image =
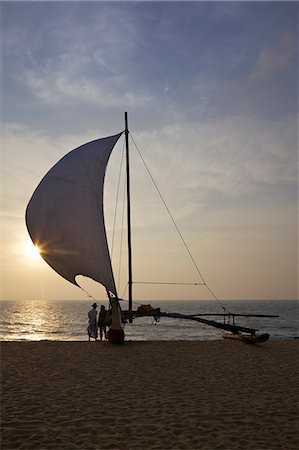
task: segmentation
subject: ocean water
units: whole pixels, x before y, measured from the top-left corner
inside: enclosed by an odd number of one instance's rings
[[[86,330],[88,323],[87,314],[90,309],[91,301],[0,301],[0,341],[32,341],[45,340],[84,341],[88,339]],[[278,318],[251,318],[241,317],[236,320],[237,324],[258,329],[260,333],[269,332],[272,339],[293,339],[299,337],[299,301],[260,301],[225,301],[225,306],[231,313],[260,314],[280,315]],[[159,322],[155,323],[152,318],[137,318],[133,323],[125,326],[126,340],[210,340],[221,339],[219,330],[215,328],[194,321],[170,318],[161,318]],[[201,301],[151,301],[152,307],[160,307],[162,311],[186,314],[209,313],[221,313],[222,311],[218,304],[211,300]],[[222,317],[212,317],[211,319],[222,321]],[[121,307],[126,310],[127,303]]]

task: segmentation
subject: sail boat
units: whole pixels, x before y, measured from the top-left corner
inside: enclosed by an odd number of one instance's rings
[[[264,335],[259,338],[255,337],[257,330],[236,325],[234,321],[236,315],[224,312],[224,319],[229,318],[228,322],[221,323],[195,315],[190,316],[179,314],[163,313],[158,309],[139,309],[133,312],[132,297],[132,268],[130,178],[128,116],[125,112],[125,130],[115,135],[91,141],[69,152],[53,166],[40,182],[29,201],[26,211],[26,223],[29,234],[35,246],[39,247],[42,258],[50,265],[52,269],[69,282],[80,287],[76,280],[77,275],[81,275],[91,278],[105,287],[111,308],[111,323],[108,333],[108,340],[113,343],[123,343],[125,336],[123,323],[125,318],[130,322],[137,317],[147,315],[155,317],[170,317],[194,320],[217,328],[221,328],[235,337],[239,336],[252,341],[266,341],[270,335]],[[103,203],[104,185],[106,170],[111,153],[117,142],[123,133],[125,134],[126,150],[127,229],[128,257],[128,310],[122,312],[113,272],[106,234]]]

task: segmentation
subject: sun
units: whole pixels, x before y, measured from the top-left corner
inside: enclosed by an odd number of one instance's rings
[[[37,260],[40,258],[40,249],[38,246],[34,245],[32,241],[28,240],[26,240],[26,242],[24,244],[24,254],[30,258]]]

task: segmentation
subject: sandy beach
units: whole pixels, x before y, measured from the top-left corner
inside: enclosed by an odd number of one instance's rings
[[[210,450],[215,449],[290,450],[299,448],[298,393],[298,357],[299,341],[270,341],[259,346],[253,346],[231,341],[128,342],[120,346],[96,342],[25,342],[21,343],[1,342],[1,450],[30,449],[120,449],[170,449]]]

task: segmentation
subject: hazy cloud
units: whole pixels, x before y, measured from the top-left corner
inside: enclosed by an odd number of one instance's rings
[[[296,36],[290,33],[284,33],[280,38],[276,46],[268,46],[263,48],[258,55],[257,64],[254,70],[250,76],[253,79],[265,79],[274,72],[278,70],[282,70],[287,68],[291,59],[295,53],[296,49]]]
[[[63,70],[59,73],[53,73],[53,71],[38,73],[31,70],[25,72],[24,80],[30,88],[33,94],[46,104],[54,106],[67,106],[71,103],[86,103],[108,108],[113,107],[123,107],[124,105],[131,107],[145,106],[151,102],[151,97],[145,93],[127,90],[126,84],[120,81],[106,79],[99,83],[87,78],[82,77],[79,79],[74,76],[71,78],[66,75]]]

